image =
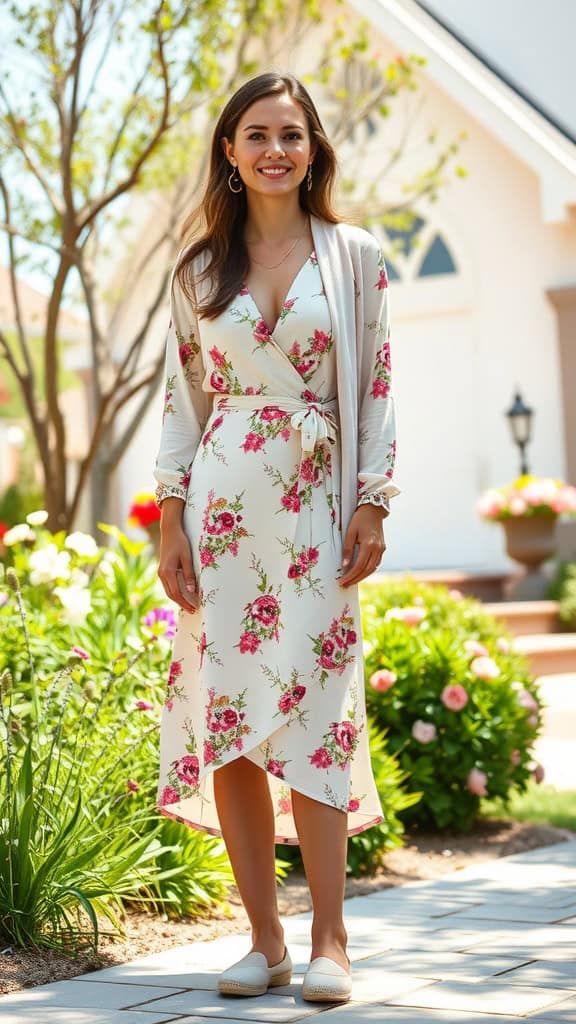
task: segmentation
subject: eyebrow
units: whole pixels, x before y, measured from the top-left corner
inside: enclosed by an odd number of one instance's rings
[[[269,127],[265,125],[252,124],[245,126],[244,131],[259,129],[260,130],[265,130]],[[287,124],[283,126],[283,130],[294,129],[303,130],[304,125],[295,125]]]

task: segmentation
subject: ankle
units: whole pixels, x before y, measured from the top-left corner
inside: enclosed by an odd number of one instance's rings
[[[280,961],[284,955],[285,945],[284,932],[282,927],[279,923],[272,926],[268,925],[262,928],[252,928],[252,950],[264,953],[267,957],[269,961],[269,967]]]
[[[319,923],[313,923],[311,931],[311,937],[313,946],[320,945],[328,945],[340,947],[345,951],[347,946],[348,936],[344,924],[340,923],[337,925],[323,925]]]

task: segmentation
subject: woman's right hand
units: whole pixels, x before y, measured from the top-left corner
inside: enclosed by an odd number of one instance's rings
[[[180,524],[170,523],[170,527],[161,531],[160,553],[158,575],[168,597],[189,613],[195,613],[198,605],[198,597],[196,580],[193,570],[191,547],[186,534]],[[183,595],[186,590],[189,595],[189,600]],[[181,580],[182,590],[179,584]]]

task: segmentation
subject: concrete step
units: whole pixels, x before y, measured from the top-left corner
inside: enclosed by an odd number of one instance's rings
[[[403,570],[397,572],[379,573],[367,581],[377,583],[387,579],[393,580],[408,576],[419,583],[440,584],[450,589],[456,589],[466,596],[472,596],[484,601],[493,602],[502,601],[506,583],[511,577],[505,573],[477,573],[460,570]]]
[[[554,633],[549,634],[530,634],[517,636],[514,641],[514,649],[526,657],[529,663],[531,672],[537,676],[570,673],[576,672],[576,633]]]
[[[500,620],[514,635],[551,634],[559,631],[558,605],[556,601],[541,600],[542,601],[490,602],[484,604],[486,611]]]

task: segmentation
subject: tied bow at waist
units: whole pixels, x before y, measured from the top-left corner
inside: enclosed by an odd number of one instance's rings
[[[309,402],[302,399],[264,395],[231,395],[216,398],[215,405],[218,409],[235,408],[245,408],[256,409],[268,407],[278,408],[283,412],[292,413],[290,422],[293,429],[300,431],[302,451],[306,453],[312,453],[317,445],[325,443],[335,443],[337,434],[337,422],[335,414],[338,406],[337,399],[326,402],[314,401]]]

